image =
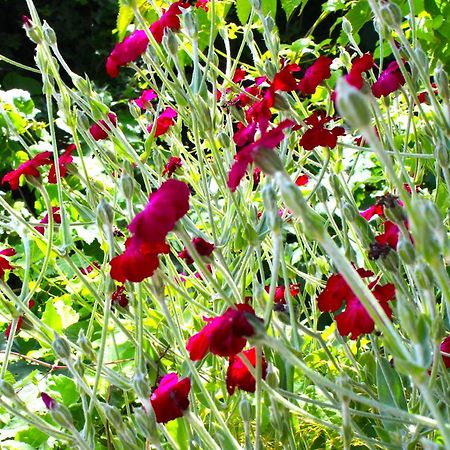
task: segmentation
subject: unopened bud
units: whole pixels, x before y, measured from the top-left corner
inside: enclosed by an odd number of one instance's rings
[[[429,61],[427,56],[423,50],[419,47],[416,47],[414,51],[416,57],[422,69],[428,73],[429,69]]]
[[[96,211],[98,224],[102,225],[109,226],[113,224],[114,218],[114,211],[111,205],[103,199],[101,199]]]
[[[371,126],[372,114],[371,110],[370,110],[368,98],[359,91],[349,84],[342,78],[338,80],[336,89],[337,95],[337,107],[340,114],[345,119],[355,128],[360,128],[358,129],[366,128]]]
[[[42,40],[42,33],[40,29],[34,26],[34,25],[30,18],[26,16],[22,16],[22,19],[23,25],[27,35],[31,41],[37,44],[39,44]]]
[[[13,386],[8,382],[2,379],[0,379],[0,393],[7,398],[11,399],[12,400],[16,399],[16,393]]]
[[[110,405],[105,403],[101,403],[101,406],[104,412],[107,419],[113,426],[116,430],[121,430],[124,426],[120,412],[117,408],[112,405]]]
[[[327,202],[329,198],[327,189],[322,185],[317,189],[316,193],[317,197],[321,203],[325,203]]]
[[[88,117],[84,111],[82,111],[78,110],[76,113],[76,118],[77,126],[85,130],[88,130],[90,126],[89,118]]]
[[[400,26],[403,20],[403,17],[400,8],[394,3],[388,2],[382,4],[380,11],[381,19],[388,27],[392,28],[396,28]]]
[[[145,375],[142,373],[138,372],[133,379],[133,388],[136,393],[140,399],[145,399],[150,398],[151,394],[151,391],[147,380],[146,379]]]
[[[429,266],[426,264],[421,263],[416,266],[414,270],[414,276],[417,284],[419,288],[426,290],[433,290],[433,273]]]
[[[225,149],[229,147],[230,143],[230,137],[224,132],[220,132],[217,137],[221,148]]]
[[[284,170],[283,164],[275,150],[266,148],[261,148],[256,152],[254,156],[254,160],[258,167],[260,167],[263,172],[270,175],[274,175],[276,172],[280,172]]]
[[[142,408],[135,408],[133,412],[136,424],[139,431],[141,435],[150,439],[153,439],[156,433],[156,420],[155,415],[153,409],[146,411]]]
[[[169,29],[166,33],[164,39],[164,44],[168,52],[169,53],[174,57],[177,55],[178,51],[178,44],[177,39],[174,33],[174,32]]]
[[[439,142],[436,146],[435,152],[435,156],[439,164],[442,168],[448,168],[449,166],[449,151],[446,147],[443,142]]]
[[[243,421],[246,422],[250,422],[252,415],[251,406],[247,399],[243,395],[239,404],[239,411]]]
[[[356,220],[359,215],[358,211],[356,210],[354,206],[348,203],[344,203],[342,206],[342,213],[344,217],[348,222],[352,222],[356,221]]]
[[[90,359],[93,360],[95,359],[95,353],[90,343],[85,336],[84,333],[83,329],[80,329],[79,332],[77,342],[78,346],[80,347],[83,354]]]
[[[131,199],[133,195],[134,188],[133,181],[131,177],[125,173],[122,173],[120,180],[120,186],[123,194],[126,199]]]
[[[43,36],[48,45],[52,46],[56,44],[56,35],[53,29],[44,21],[43,26]]]
[[[348,18],[343,17],[342,22],[342,28],[345,33],[349,36],[352,36],[352,32],[353,30],[351,22],[347,19]]]
[[[277,389],[279,386],[279,376],[276,369],[272,367],[270,367],[268,371],[266,376],[266,380],[265,380],[269,386],[273,389]]]
[[[264,71],[269,79],[273,79],[274,78],[276,73],[277,73],[277,69],[275,65],[268,59],[267,58],[264,62]]]
[[[438,91],[438,92],[442,99],[446,101],[450,101],[450,93],[449,78],[447,72],[445,71],[441,62],[439,62],[435,70],[434,74],[434,78]]]
[[[53,340],[52,347],[54,352],[57,357],[63,360],[69,360],[71,356],[71,352],[69,343],[64,339],[59,336],[59,335],[55,333],[54,338],[54,342]]]
[[[130,113],[135,120],[136,118],[136,120],[140,118],[142,114],[141,113],[141,108],[137,105],[135,101],[134,102],[133,100],[128,102],[128,105]]]
[[[213,121],[212,122],[211,113],[212,113],[211,109],[201,97],[197,97],[197,109],[199,117],[202,122],[203,127],[202,127],[204,131],[211,130]]]
[[[399,256],[403,263],[407,265],[411,265],[415,262],[416,258],[416,254],[415,249],[413,245],[410,240],[401,235],[398,242],[396,250]]]
[[[329,180],[330,185],[333,190],[335,197],[340,198],[342,198],[344,194],[339,177],[335,174],[334,173],[330,175]]]
[[[187,12],[183,14],[184,27],[186,30],[188,35],[193,39],[197,39],[198,37],[198,33],[199,27],[197,15],[195,13],[194,15],[192,11],[187,11]]]

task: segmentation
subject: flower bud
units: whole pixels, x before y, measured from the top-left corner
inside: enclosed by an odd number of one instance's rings
[[[283,164],[275,150],[266,148],[261,148],[256,152],[254,156],[254,160],[257,166],[260,167],[263,172],[270,175],[274,175],[276,172],[280,172],[284,170]]]
[[[120,180],[120,186],[123,194],[126,199],[131,199],[133,195],[134,187],[133,181],[131,177],[125,173],[122,173]]]
[[[213,121],[211,115],[212,112],[211,109],[201,97],[197,97],[197,108],[198,114],[202,124],[203,124],[203,127],[202,127],[205,132],[212,129],[212,125]]]
[[[439,62],[435,70],[434,74],[434,78],[439,94],[443,100],[447,102],[450,101],[450,92],[449,79],[448,75],[444,69],[442,64],[443,63]]]
[[[50,47],[56,44],[56,35],[53,29],[49,26],[47,22],[44,21],[42,31],[43,29],[43,35],[44,39]]]
[[[108,106],[102,103],[102,102],[91,97],[88,98],[92,114],[95,121],[98,121],[105,118],[106,115],[106,120],[104,121],[108,122],[109,121],[108,114],[110,111]]]
[[[342,78],[338,80],[336,89],[337,95],[337,107],[340,115],[350,123],[355,128],[363,129],[362,128],[370,127],[372,118],[372,113],[370,109],[368,98],[359,91],[349,84]]]
[[[274,367],[270,366],[268,372],[267,370],[266,380],[265,380],[269,386],[273,389],[277,389],[279,386],[279,378],[278,371]]]
[[[355,222],[358,216],[359,216],[358,212],[354,207],[354,206],[346,202],[342,204],[342,213],[344,218],[349,222]]]
[[[406,238],[401,234],[398,242],[396,250],[400,258],[404,264],[409,265],[414,264],[416,258],[416,254],[415,249],[413,245],[410,240]]]
[[[140,372],[137,372],[133,379],[133,388],[136,393],[140,399],[143,399],[150,398],[151,394],[151,391],[147,380],[144,374]]]
[[[176,57],[178,53],[178,44],[177,39],[174,33],[174,32],[169,29],[168,29],[164,37],[164,45],[168,52],[172,57]]]
[[[101,406],[104,412],[107,419],[113,426],[117,431],[123,429],[124,426],[120,412],[117,408],[112,405],[107,404],[105,403],[101,403]]]
[[[54,352],[56,356],[62,360],[69,360],[71,357],[71,351],[69,343],[64,339],[60,337],[56,332],[54,335],[54,340],[52,344],[52,347]]]
[[[346,32],[347,36],[352,36],[352,32],[353,30],[351,22],[345,17],[343,17],[342,22],[342,28],[345,34]]]
[[[427,56],[423,50],[419,47],[416,47],[414,51],[415,55],[418,60],[418,62],[423,69],[424,71],[428,72],[429,70],[429,61]]]
[[[22,16],[22,18],[23,26],[29,39],[33,42],[37,44],[39,44],[42,40],[42,34],[41,30],[33,25],[33,23],[30,18],[26,16]]]
[[[230,143],[230,137],[224,132],[220,132],[217,137],[219,142],[220,146],[225,149],[229,147]]]
[[[0,379],[0,394],[11,400],[15,400],[16,398],[16,393],[13,386],[8,382],[2,379]]]
[[[83,94],[87,96],[89,96],[91,91],[91,86],[89,78],[86,75],[86,79],[76,74],[71,74],[72,81],[75,87]]]
[[[433,289],[433,272],[427,264],[420,263],[416,266],[414,270],[414,274],[415,280],[419,288],[426,290],[430,290]]]
[[[334,194],[337,198],[341,198],[344,196],[344,192],[341,185],[341,182],[336,174],[335,175],[334,173],[330,175],[329,180],[330,185],[334,192]]]
[[[64,404],[57,403],[56,407],[50,410],[50,414],[54,421],[61,426],[70,430],[73,426],[73,419],[71,414],[68,408]]]
[[[325,203],[327,202],[329,198],[327,189],[322,185],[317,189],[316,193],[317,197],[321,203]]]
[[[268,59],[267,58],[264,62],[264,71],[269,79],[273,79],[274,78],[276,73],[277,73],[277,69],[273,63]]]
[[[396,28],[400,26],[403,20],[403,17],[400,8],[394,3],[388,2],[382,4],[380,11],[380,15],[382,20],[388,27],[392,28]]]
[[[79,127],[85,130],[88,130],[90,126],[89,119],[85,112],[83,111],[77,110],[76,115],[76,122]]]
[[[184,27],[186,30],[188,35],[194,40],[198,38],[198,33],[199,27],[197,15],[195,13],[194,15],[192,11],[187,11],[187,12],[183,14]]]
[[[239,404],[239,411],[243,421],[246,422],[250,422],[252,418],[252,411],[251,406],[247,399],[246,399],[244,395],[243,395]]]
[[[96,210],[97,220],[100,226],[110,226],[113,224],[114,220],[114,211],[110,204],[107,202],[102,198]]]
[[[441,141],[436,145],[435,152],[435,156],[440,166],[443,168],[449,167],[449,152],[448,150],[442,141]]]
[[[80,347],[83,354],[83,355],[92,360],[95,360],[95,353],[90,343],[85,336],[84,333],[83,329],[80,329],[79,332],[77,342],[78,346]]]
[[[143,408],[135,408],[133,413],[138,430],[142,436],[146,437],[150,439],[153,439],[156,433],[156,421],[155,416],[153,408],[146,412]]]
[[[139,106],[137,105],[135,101],[132,100],[128,102],[128,105],[130,113],[134,119],[138,120],[141,116],[141,110]]]

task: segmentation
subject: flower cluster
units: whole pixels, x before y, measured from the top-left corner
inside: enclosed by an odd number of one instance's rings
[[[350,336],[351,339],[357,339],[360,335],[370,333],[374,331],[374,322],[367,311],[358,298],[354,293],[341,274],[333,274],[328,280],[325,288],[317,298],[319,310],[323,312],[333,312],[341,309],[345,301],[345,309],[335,317],[339,333],[344,336]],[[379,302],[388,317],[391,318],[392,312],[388,302],[395,298],[395,288],[393,284],[380,285],[378,277],[367,286]],[[361,268],[357,270],[361,278],[367,278],[374,275],[372,272]]]
[[[152,275],[159,265],[158,254],[169,252],[169,248],[165,240],[167,235],[174,227],[177,221],[186,214],[189,209],[189,198],[190,192],[188,186],[183,182],[171,179],[163,183],[159,189],[150,196],[149,201],[145,209],[136,215],[128,227],[132,235],[125,243],[125,252],[110,261],[112,278],[122,283],[126,281],[139,282]]]

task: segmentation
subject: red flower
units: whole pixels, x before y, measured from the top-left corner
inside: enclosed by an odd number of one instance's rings
[[[169,253],[170,250],[166,242],[150,244],[144,242],[135,236],[127,239],[125,243],[125,250],[122,254],[115,257],[110,261],[111,269],[110,274],[111,278],[119,282],[123,283],[127,280],[133,282],[141,282],[146,278],[152,276],[159,265],[158,253]]]
[[[244,80],[247,74],[247,72],[241,68],[237,68],[233,76],[232,80],[234,83],[238,83],[243,80]]]
[[[394,223],[390,221],[384,221],[384,232],[380,235],[375,237],[376,241],[380,244],[385,244],[389,245],[392,249],[396,249],[399,237],[400,231],[399,227]]]
[[[209,9],[208,6],[209,0],[197,0],[196,4],[196,8],[203,8],[207,13]]]
[[[10,270],[14,269],[14,267],[10,265],[9,261],[3,256],[7,256],[8,257],[16,254],[16,251],[12,248],[8,248],[1,251],[0,252],[0,279],[3,279],[5,272],[5,270]]]
[[[53,219],[55,223],[60,224],[61,222],[61,217],[59,213],[60,208],[58,207],[52,207],[52,213]],[[48,224],[49,220],[49,217],[47,213],[42,220],[39,222],[42,224]],[[37,227],[34,227],[39,233],[43,235],[45,230],[45,228],[40,226],[35,226]]]
[[[104,120],[100,120],[99,122],[92,125],[89,130],[91,134],[95,141],[102,140],[108,138],[108,131],[111,130],[108,124]],[[113,126],[117,126],[117,117],[115,113],[112,112],[108,113],[108,117]]]
[[[125,285],[120,285],[122,286],[118,286],[112,295],[111,301],[112,300],[113,305],[117,303],[122,307],[125,308],[128,306],[128,299],[125,292]]]
[[[134,282],[139,282],[152,275],[159,265],[158,253],[169,253],[169,248],[165,241],[168,232],[172,230],[179,219],[186,214],[189,208],[189,187],[184,183],[177,180],[168,180],[162,184],[160,188],[150,196],[149,202],[144,210],[136,215],[128,227],[133,236],[126,241],[124,253],[110,260],[112,278],[123,283],[127,280]]]
[[[163,176],[166,175],[169,177],[173,175],[173,174],[177,169],[182,167],[182,160],[178,157],[171,157],[167,163],[166,164],[164,169],[162,173]]]
[[[307,129],[300,140],[300,145],[306,150],[312,150],[318,146],[333,148],[337,145],[337,137],[345,135],[345,131],[343,127],[338,126],[331,129],[325,128],[325,125],[333,119],[331,117],[327,117],[323,111],[316,111],[304,121],[304,122],[312,127]]]
[[[270,89],[273,93],[278,90],[288,92],[297,90],[299,86],[296,79],[294,78],[293,73],[302,70],[297,64],[288,64],[277,73],[275,75],[270,87]]]
[[[157,99],[157,94],[151,89],[147,90],[144,90],[138,98],[133,101],[142,109],[148,109],[150,102],[156,99]]]
[[[18,319],[16,327],[16,333],[18,333],[22,327],[23,317],[22,315],[18,317]],[[12,325],[12,322],[11,322],[5,331],[5,335],[8,340],[11,332]],[[35,304],[35,301],[32,299],[30,299],[28,303],[28,308],[33,308]]]
[[[57,408],[58,404],[54,399],[44,392],[42,392],[41,395],[41,397],[45,405],[48,410],[53,410]]]
[[[372,85],[372,92],[375,97],[379,98],[382,96],[386,96],[395,91],[399,89],[405,82],[405,80],[399,68],[399,64],[395,61],[392,61],[388,66],[381,74],[376,82]]]
[[[74,144],[70,144],[66,149],[62,155],[58,158],[58,162],[61,179],[67,174],[67,165],[73,162],[72,152],[77,148]],[[51,184],[55,184],[57,183],[55,166],[54,162],[52,162],[48,177],[48,182]]]
[[[310,94],[314,94],[318,85],[326,79],[330,78],[331,76],[330,66],[332,62],[332,59],[328,57],[322,55],[307,69],[304,76],[300,81],[298,85],[300,91],[305,95]]]
[[[274,303],[286,304],[285,294],[286,290],[285,286],[277,286],[275,290],[274,299]],[[289,287],[290,293],[292,297],[294,297],[298,295],[300,291],[300,285],[298,284],[290,284]],[[266,292],[270,292],[270,286],[266,286],[265,288]]]
[[[161,379],[158,387],[156,388],[151,396],[150,400],[156,416],[156,421],[159,423],[165,423],[177,418],[182,417],[184,412],[189,406],[188,396],[190,391],[191,385],[190,379],[186,377],[178,381],[178,375],[175,373],[169,373]]]
[[[109,76],[113,78],[117,77],[119,73],[119,67],[124,66],[140,57],[144,53],[147,48],[149,40],[144,30],[135,30],[121,42],[117,43],[107,59],[106,66],[106,70]]]
[[[128,227],[131,233],[139,237],[140,240],[146,243],[164,243],[166,237],[169,231],[173,229],[177,221],[186,214],[189,209],[189,197],[190,193],[189,188],[186,183],[172,179],[164,182],[158,190],[150,195],[149,201],[145,209],[136,215]]]
[[[440,351],[450,354],[450,336],[447,336],[442,342],[440,345]],[[447,369],[450,368],[450,356],[448,356],[442,355],[442,357],[444,364]]]
[[[377,215],[383,217],[384,215],[384,207],[382,204],[376,203],[373,205],[365,210],[360,212],[360,214],[365,220],[370,221],[373,216]]]
[[[150,26],[150,31],[157,43],[161,43],[163,39],[164,33],[166,29],[170,29],[174,31],[178,31],[181,25],[179,17],[178,17],[181,13],[180,7],[185,8],[189,8],[189,3],[187,2],[178,1],[170,5],[167,11],[163,11],[162,16]]]
[[[177,112],[172,108],[169,107],[164,110],[156,120],[156,128],[155,132],[154,137],[157,137],[166,133],[171,126],[175,123],[173,119],[177,117]],[[150,134],[153,128],[153,124],[150,124],[147,129]]]
[[[100,265],[95,261],[93,263],[84,268],[81,268],[80,271],[83,275],[86,275],[93,272],[95,266],[96,269],[100,269]]]
[[[259,185],[261,177],[261,169],[257,167],[256,167],[253,172],[253,187],[255,188]]]
[[[346,305],[345,310],[335,317],[339,333],[344,336],[350,335],[350,339],[355,339],[362,334],[371,333],[374,329],[374,323],[367,311],[353,292],[341,274],[335,274],[330,277],[324,290],[318,297],[318,306],[320,311],[325,312],[331,312],[340,309],[345,301]],[[392,311],[387,303],[395,297],[395,287],[391,284],[387,284],[382,286],[378,285],[378,278],[368,286],[390,319]],[[371,277],[373,273],[364,269],[358,269],[359,275],[363,278]]]
[[[235,158],[235,161],[229,173],[227,185],[233,193],[239,185],[247,170],[248,165],[252,163],[257,152],[263,148],[270,149],[274,149],[284,139],[284,129],[293,125],[293,122],[289,120],[285,120],[276,127],[262,135],[258,140],[253,143],[248,145],[239,151]]]
[[[246,304],[237,304],[236,309],[230,307],[221,316],[205,319],[208,323],[200,332],[192,336],[188,341],[186,348],[189,352],[191,360],[195,361],[203,358],[208,351],[216,355],[223,356],[233,356],[239,353],[243,349],[247,342],[246,337],[252,336],[254,332],[253,328],[246,318],[246,314],[254,314],[253,308]]]
[[[241,147],[249,143],[253,142],[257,129],[257,122],[250,122],[248,126],[245,126],[241,121],[237,125],[238,131],[234,132],[233,140],[238,147]]]
[[[298,176],[295,182],[296,185],[299,186],[304,186],[309,182],[309,178],[307,174],[303,174],[303,175]]]
[[[368,52],[360,57],[355,58],[353,62],[352,67],[349,73],[344,77],[348,84],[349,84],[357,89],[361,89],[363,85],[364,81],[362,77],[362,73],[366,72],[372,68],[374,64],[373,58]]]
[[[196,237],[192,239],[192,243],[198,254],[202,256],[208,256],[212,253],[215,248],[215,245],[206,241],[200,237]],[[194,261],[190,255],[186,248],[184,248],[183,251],[178,254],[178,257],[185,259],[186,264],[192,264]]]
[[[45,165],[52,164],[51,156],[51,152],[47,151],[40,153],[30,160],[23,163],[16,169],[12,171],[7,173],[2,179],[2,183],[9,183],[12,190],[18,189],[21,175],[27,175],[35,177],[39,177],[40,173],[37,169],[41,166]]]
[[[242,360],[239,355],[229,357],[229,364],[226,375],[226,380],[227,390],[230,395],[232,395],[236,388],[249,392],[254,393],[256,388],[256,380]],[[243,352],[243,353],[253,367],[256,367],[256,349],[254,347],[250,349]],[[267,363],[263,355],[261,360],[262,372],[262,379],[265,379],[267,372]]]

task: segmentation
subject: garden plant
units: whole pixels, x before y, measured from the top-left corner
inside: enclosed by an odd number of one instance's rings
[[[112,88],[102,87],[86,74],[74,73],[59,49],[57,35],[31,0],[25,0],[23,27],[36,56],[25,64],[0,55],[1,64],[41,77],[42,94],[31,97],[25,89],[0,90],[1,189],[0,196],[0,447],[7,449],[414,449],[450,449],[450,248],[448,239],[450,196],[450,22],[450,4],[445,1],[322,1],[320,15],[296,40],[281,41],[278,24],[281,13],[287,24],[307,11],[308,0],[207,0],[187,1],[121,0],[109,55],[103,63]],[[329,38],[315,39],[316,28],[331,17]],[[370,53],[361,44],[361,34],[370,27],[374,35]]]

